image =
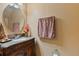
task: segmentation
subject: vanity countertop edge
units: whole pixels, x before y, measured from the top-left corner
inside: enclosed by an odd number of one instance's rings
[[[21,37],[17,39],[12,39],[11,41],[4,43],[0,43],[0,48],[6,48],[16,44],[21,43],[25,41],[27,41],[35,38],[33,37]]]

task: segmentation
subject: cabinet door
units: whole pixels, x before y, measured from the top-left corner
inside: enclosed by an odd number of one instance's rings
[[[35,54],[34,48],[36,48],[32,45],[28,47],[27,50],[27,56],[34,56],[35,55],[34,52]]]
[[[3,54],[3,49],[0,49],[0,56],[4,55]]]
[[[27,48],[27,54],[28,56],[32,56],[33,52],[33,48],[32,47],[34,46],[31,46]]]

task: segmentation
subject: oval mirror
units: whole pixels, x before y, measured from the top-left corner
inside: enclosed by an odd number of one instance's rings
[[[24,21],[24,17],[19,4],[18,3],[15,3],[7,5],[3,12],[3,22],[6,27],[9,31],[13,33],[17,33],[21,32],[24,25],[25,19]]]

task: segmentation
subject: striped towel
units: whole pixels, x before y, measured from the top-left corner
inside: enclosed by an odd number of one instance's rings
[[[55,16],[51,16],[51,17],[40,18],[38,21],[38,36],[41,38],[49,38],[50,39],[55,37]]]

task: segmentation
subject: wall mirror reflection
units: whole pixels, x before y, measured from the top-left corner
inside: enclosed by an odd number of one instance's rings
[[[12,34],[22,34],[23,32],[23,30],[25,22],[24,14],[23,14],[21,6],[24,4],[12,3],[10,4],[8,4],[4,9],[2,16],[2,20],[4,24],[4,26],[7,28],[5,29],[9,31],[6,32],[10,32],[6,35],[9,35],[9,39],[11,36],[11,38],[16,36]]]
[[[21,6],[20,8],[21,5],[17,3],[13,3],[8,5],[7,5],[4,10],[3,13],[3,20],[4,24],[8,30],[12,33],[18,33],[22,32],[22,29],[24,25],[25,20],[23,14],[21,10]]]

